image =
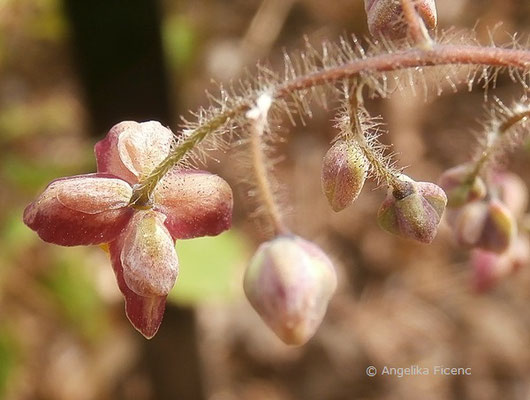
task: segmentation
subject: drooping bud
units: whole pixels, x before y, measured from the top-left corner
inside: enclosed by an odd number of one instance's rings
[[[463,246],[468,247],[476,247],[493,252],[502,253],[508,249],[516,235],[517,227],[512,214],[504,204],[499,199],[494,199],[489,201],[471,203],[462,208],[454,223],[454,232],[458,243]]]
[[[286,344],[301,345],[307,342],[313,335],[319,326],[324,316],[329,301],[336,288],[336,277],[334,268],[331,262],[324,252],[316,245],[297,236],[292,235],[276,236],[276,238],[261,245],[253,257],[246,271],[244,279],[244,290],[249,301],[264,321]]]
[[[479,292],[486,291],[493,287],[503,278],[519,269],[521,266],[526,265],[530,262],[530,245],[528,239],[524,236],[519,236],[505,253],[500,254],[479,249],[472,250],[470,262],[473,271],[473,288]]]
[[[447,198],[443,190],[435,184],[428,182],[415,182],[403,174],[402,176],[404,187],[398,191],[394,190],[390,190],[385,200],[378,211],[377,219],[381,228],[389,232],[405,238],[413,239],[425,243],[431,243],[436,234],[439,223],[445,209],[447,202]]]
[[[328,151],[323,160],[321,179],[323,190],[332,209],[337,212],[342,210],[356,200],[362,189],[367,176],[368,163],[362,151],[355,142],[347,141],[337,141]]]
[[[526,211],[528,203],[528,188],[522,179],[516,174],[508,172],[497,172],[492,175],[492,181],[493,189],[497,190],[499,198],[507,207],[512,212],[515,217],[521,217]]]
[[[456,207],[460,207],[470,202],[483,199],[487,192],[486,186],[482,178],[473,174],[474,165],[467,163],[449,169],[442,174],[438,182],[439,186],[445,191],[448,199],[448,207],[452,208]]]
[[[136,212],[128,228],[124,234],[123,248],[120,256],[125,281],[130,289],[139,295],[146,297],[163,296],[167,295],[174,285],[178,274],[178,260],[174,243],[168,230],[164,225],[165,215],[154,211],[149,210]]]
[[[365,0],[365,7],[369,31],[374,36],[384,35],[387,39],[397,39],[405,37],[407,32],[407,28],[402,22],[402,9],[399,1],[393,0]],[[421,0],[415,2],[416,9],[419,15],[423,20],[427,29],[432,29],[436,27],[437,21],[437,14],[435,0]]]

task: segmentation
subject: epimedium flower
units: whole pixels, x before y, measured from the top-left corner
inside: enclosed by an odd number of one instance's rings
[[[172,132],[155,121],[141,123],[126,121],[115,125],[104,138],[95,145],[97,173],[63,178],[52,181],[37,200],[29,205],[24,212],[24,222],[40,236],[44,241],[65,246],[108,244],[111,261],[119,287],[125,298],[127,316],[134,327],[147,338],[153,337],[159,328],[164,312],[167,295],[175,283],[178,273],[178,259],[175,247],[175,240],[218,234],[230,227],[233,203],[231,188],[222,178],[204,171],[186,170],[175,167],[164,176],[153,191],[152,204],[136,206],[130,202],[135,187],[159,165],[170,153],[174,138]]]

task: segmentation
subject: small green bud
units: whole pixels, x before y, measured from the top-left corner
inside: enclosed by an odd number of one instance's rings
[[[268,326],[276,333],[281,340],[290,345],[301,345],[307,342],[313,335],[319,326],[325,314],[328,303],[336,287],[336,276],[334,268],[331,262],[324,252],[316,245],[297,236],[291,235],[284,235],[264,243],[259,247],[252,259],[245,273],[244,282],[244,291],[250,303]]]
[[[337,212],[342,210],[356,200],[362,189],[367,176],[368,163],[362,151],[355,142],[337,141],[328,151],[323,160],[321,179],[323,190],[332,209]]]
[[[466,163],[449,169],[442,174],[438,182],[439,186],[445,191],[448,199],[448,207],[453,208],[463,206],[473,201],[480,200],[484,198],[487,192],[486,186],[482,178],[473,174],[474,165],[470,163]]]
[[[493,252],[500,253],[505,251],[509,248],[517,233],[517,227],[513,215],[503,202],[497,199],[491,199],[493,200],[474,203],[471,203],[462,208],[454,223],[454,230],[457,242],[461,245],[467,247],[479,248]]]
[[[431,243],[436,234],[439,223],[445,209],[447,202],[447,198],[443,190],[435,184],[427,182],[415,182],[404,175],[402,175],[404,185],[399,191],[395,190],[390,190],[385,200],[378,211],[377,219],[381,228],[389,232],[405,238],[416,240],[423,243]]]

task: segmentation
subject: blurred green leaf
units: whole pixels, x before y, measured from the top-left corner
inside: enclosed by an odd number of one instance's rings
[[[29,228],[24,225],[22,218],[23,213],[22,209],[10,209],[0,227],[0,259],[8,259],[12,256],[19,253],[37,240],[38,238]]]
[[[72,171],[70,166],[66,166],[48,163],[43,163],[39,160],[30,160],[24,157],[14,154],[9,155],[5,155],[0,162],[0,176],[4,182],[16,188],[21,189],[35,195],[35,189],[42,188],[51,181],[59,176],[72,175]]]
[[[69,131],[76,122],[75,120],[76,116],[72,108],[73,99],[67,95],[61,94],[57,94],[36,102],[27,103],[23,102],[14,102],[0,109],[0,131],[2,134],[0,137],[0,143],[9,141],[38,134],[40,135],[55,136]]]
[[[178,241],[176,246],[179,257],[180,270],[176,285],[170,293],[169,299],[175,302],[183,304],[194,304],[214,300],[228,300],[235,295],[235,285],[240,285],[238,278],[242,267],[248,259],[250,245],[241,233],[234,229],[215,237],[207,237],[190,240]]]
[[[163,26],[163,40],[165,49],[171,69],[175,69],[180,70],[184,69],[190,65],[194,55],[194,50],[196,46],[196,35],[193,26],[185,19],[177,15],[166,19]]]
[[[18,350],[14,338],[6,329],[2,328],[0,331],[0,398],[3,398],[14,371],[18,362]]]
[[[105,313],[104,306],[98,295],[93,281],[84,267],[83,261],[86,257],[89,250],[84,248],[68,249],[58,248],[53,254],[52,267],[44,279],[44,284],[58,301],[66,318],[87,337],[95,337],[99,336],[100,330],[105,327]]]

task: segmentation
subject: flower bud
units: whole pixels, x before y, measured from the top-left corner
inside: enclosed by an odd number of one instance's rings
[[[528,190],[526,185],[522,179],[516,174],[508,172],[498,172],[493,174],[492,175],[492,181],[493,189],[497,190],[499,198],[507,207],[512,212],[515,217],[521,217],[526,211],[528,203]]]
[[[470,264],[473,270],[473,283],[474,289],[480,292],[486,291],[496,285],[501,279],[514,272],[522,266],[527,265],[530,261],[530,245],[528,239],[524,236],[519,236],[505,253],[499,254],[479,249],[475,249],[471,254]]]
[[[486,186],[482,178],[473,175],[473,165],[469,163],[456,166],[444,172],[439,179],[438,183],[445,192],[448,198],[448,208],[460,207],[470,202],[482,199],[484,198],[487,192]]]
[[[357,198],[363,187],[367,173],[368,163],[361,150],[355,142],[337,141],[329,150],[324,158],[321,177],[322,187],[325,194],[332,209],[337,212],[342,210],[352,203]]]
[[[471,203],[462,208],[455,221],[454,230],[457,242],[461,245],[467,247],[476,247],[493,252],[501,253],[507,250],[515,237],[516,233],[516,223],[511,213],[505,205],[499,200],[494,199],[487,202],[483,202]]]
[[[425,243],[431,243],[436,234],[439,223],[445,209],[447,202],[447,198],[443,190],[435,184],[427,182],[415,182],[406,176],[402,175],[406,190],[394,191],[390,190],[385,200],[378,211],[377,219],[381,228],[389,232],[405,238],[413,239]]]
[[[261,245],[253,257],[245,273],[244,282],[244,290],[249,301],[264,321],[286,344],[301,345],[307,342],[313,335],[322,321],[329,301],[336,287],[336,276],[332,263],[322,250],[316,245],[297,236],[291,235],[278,237]]]
[[[384,35],[387,39],[397,39],[405,37],[407,27],[402,22],[402,9],[399,1],[391,0],[365,0],[365,8],[367,15],[368,26],[370,33],[374,36]],[[419,15],[423,20],[428,29],[432,29],[436,27],[437,21],[437,14],[435,0],[420,0],[415,2],[416,9]]]

